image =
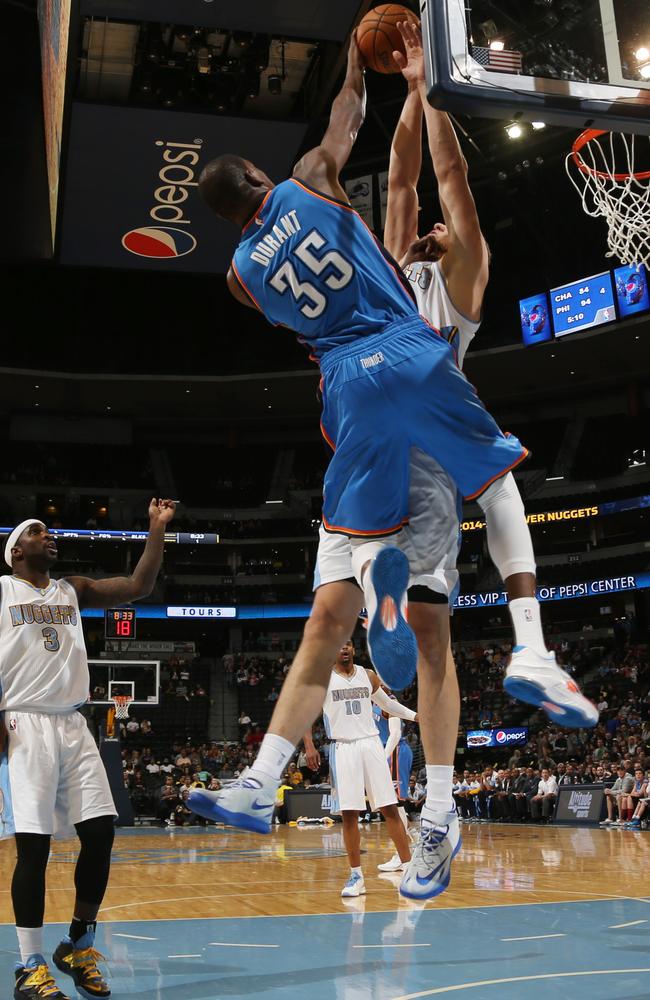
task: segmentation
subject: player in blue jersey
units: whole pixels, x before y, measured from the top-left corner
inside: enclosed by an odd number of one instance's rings
[[[231,156],[212,161],[199,179],[202,192],[215,211],[245,228],[227,282],[238,300],[261,309],[276,323],[295,327],[320,360],[324,394],[324,431],[336,449],[325,479],[324,524],[329,533],[349,536],[353,549],[349,574],[332,578],[320,591],[254,767],[233,787],[213,795],[213,810],[197,805],[196,811],[244,827],[255,809],[256,829],[272,814],[275,786],[300,737],[321,710],[333,655],[350,633],[364,600],[353,581],[364,587],[371,614],[369,645],[380,673],[387,684],[392,650],[386,642],[380,666],[371,628],[390,602],[378,601],[372,585],[385,542],[367,540],[396,530],[409,513],[409,455],[413,445],[446,469],[464,496],[477,495],[487,518],[489,551],[517,600],[535,583],[529,568],[532,550],[523,507],[513,479],[504,474],[527,454],[515,439],[502,435],[456,366],[451,346],[411,307],[398,277],[392,287],[388,259],[347,203],[338,179],[363,118],[364,95],[362,69],[353,43],[345,83],[335,103],[324,141],[300,161],[291,180],[274,187],[269,178],[247,161]],[[528,700],[547,701],[550,717],[575,725],[593,724],[569,690],[558,691],[557,666],[535,648],[542,631],[534,597],[511,609],[517,637],[517,667],[525,681],[542,676]],[[433,837],[447,839],[440,803],[451,799],[451,778],[432,782],[431,792],[439,801]],[[457,284],[467,246],[452,230],[445,251],[454,256]],[[363,336],[357,318],[368,313],[376,296],[377,310],[388,324],[380,334],[370,315],[369,336]],[[399,611],[409,574],[388,596]],[[454,674],[453,661],[441,686],[452,701],[459,693],[447,680]],[[372,258],[372,268],[349,255],[354,246]],[[344,309],[335,296],[354,290]],[[430,234],[419,246],[420,253],[438,239]],[[448,885],[448,864],[444,877],[434,888],[437,893]],[[368,562],[378,550],[380,554],[368,574]],[[438,650],[444,661],[446,646]]]
[[[404,735],[404,727],[400,718],[389,714],[376,703],[373,707],[373,717],[385,752],[398,801],[398,812],[407,831],[409,833],[408,819],[403,804],[409,797],[409,782],[413,760],[413,752]],[[389,861],[378,865],[379,871],[405,871],[407,867],[396,852]],[[394,699],[388,689],[383,687],[387,696]]]

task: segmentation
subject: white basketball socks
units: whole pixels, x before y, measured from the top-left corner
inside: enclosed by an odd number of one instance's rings
[[[43,956],[43,926],[37,928],[26,928],[16,927],[20,953],[23,964],[27,963],[28,959],[36,955]]]
[[[449,813],[454,809],[454,802],[452,794],[453,772],[453,765],[432,765],[426,764],[427,786],[427,797],[421,813],[421,818],[438,825],[445,825]]]
[[[532,596],[510,600],[509,607],[515,633],[516,645],[529,647],[541,656],[549,656],[545,642],[542,629],[540,606],[538,600]]]
[[[264,776],[278,783],[295,752],[295,746],[287,740],[274,734],[267,733],[263,739],[258,756],[251,768],[251,774],[259,772]]]

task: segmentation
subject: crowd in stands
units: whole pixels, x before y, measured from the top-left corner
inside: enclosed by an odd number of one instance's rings
[[[649,817],[647,800],[650,777],[650,669],[647,646],[623,641],[592,640],[587,636],[575,642],[557,639],[554,652],[598,706],[602,717],[594,730],[567,730],[547,724],[546,716],[508,698],[503,692],[501,680],[510,650],[505,646],[465,645],[454,650],[463,700],[457,764],[461,763],[454,778],[454,796],[461,818],[468,821],[545,822],[552,818],[559,785],[601,784],[612,789],[607,794],[608,817],[605,824],[642,826]],[[240,709],[238,741],[175,743],[167,754],[151,753],[149,720],[130,719],[125,731],[124,777],[137,809],[164,821],[181,822],[193,820],[183,805],[187,790],[198,783],[214,789],[220,781],[235,778],[254,759],[291,662],[291,651],[270,636],[258,638],[259,647],[266,646],[268,655],[227,652],[218,662],[228,685],[237,691]],[[466,729],[526,724],[531,735],[527,746],[513,751],[495,750],[467,750],[464,746]],[[327,780],[329,745],[321,724],[314,727],[314,740],[321,753],[321,770],[312,773],[301,750],[283,783],[284,788],[306,786]],[[417,726],[408,723],[404,734],[414,750],[415,766],[407,808],[412,813],[418,810],[426,793],[426,777]],[[208,698],[203,684],[187,684],[187,668],[177,659],[166,674],[164,691],[174,699]],[[400,701],[415,706],[418,694],[415,686],[400,694]],[[357,649],[355,660],[369,666],[364,650]]]

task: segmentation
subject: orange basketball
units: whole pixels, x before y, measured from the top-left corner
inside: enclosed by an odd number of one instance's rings
[[[404,51],[403,41],[397,26],[398,22],[407,20],[419,24],[419,19],[411,10],[400,4],[383,4],[371,10],[364,16],[357,27],[356,40],[366,65],[377,72],[385,74],[398,73],[400,71],[392,56],[393,51]]]

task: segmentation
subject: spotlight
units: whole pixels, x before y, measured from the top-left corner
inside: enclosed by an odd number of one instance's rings
[[[539,131],[545,129],[546,125],[544,122],[538,121],[532,121],[531,124],[534,131]]]
[[[511,140],[515,140],[521,138],[523,134],[523,129],[518,123],[512,123],[504,128],[506,133]]]
[[[639,67],[639,73],[643,79],[650,79],[650,62],[647,62]]]
[[[496,40],[491,41],[489,45],[489,49],[496,51],[503,51],[505,47],[504,42],[498,39],[494,39]]]
[[[278,74],[270,74],[268,77],[268,89],[271,94],[276,96],[281,94],[282,90],[282,77]]]
[[[644,62],[650,59],[650,51],[647,47],[643,46],[635,51],[635,58],[640,62]]]

